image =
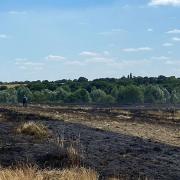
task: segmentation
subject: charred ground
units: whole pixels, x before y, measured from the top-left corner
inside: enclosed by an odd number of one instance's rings
[[[63,138],[66,147],[70,143],[76,143],[82,157],[78,163],[86,167],[89,167],[99,172],[101,178],[116,177],[128,179],[143,179],[147,178],[152,179],[180,179],[180,114],[178,110],[174,111],[166,110],[146,109],[139,109],[135,108],[130,110],[119,108],[66,107],[33,106],[26,108],[7,106],[0,106],[0,160],[1,166],[5,167],[22,163],[27,163],[36,164],[41,168],[62,168],[70,166],[69,160],[66,154],[59,155],[53,141],[54,136]],[[15,129],[21,124],[28,121],[41,123],[49,129],[51,135],[47,138],[39,140],[34,137],[16,133]]]

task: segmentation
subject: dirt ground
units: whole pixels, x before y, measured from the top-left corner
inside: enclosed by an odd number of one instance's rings
[[[132,109],[130,110],[118,108],[103,108],[81,107],[60,107],[38,106],[32,106],[27,108],[8,106],[0,106],[0,162],[1,166],[9,166],[20,162],[25,163],[37,163],[41,168],[48,167],[59,168],[66,160],[60,158],[61,163],[53,163],[58,159],[55,155],[55,150],[52,145],[51,138],[39,141],[29,136],[20,135],[15,132],[15,129],[21,122],[34,121],[40,122],[47,126],[52,133],[64,138],[65,141],[79,141],[81,152],[84,158],[82,164],[87,167],[97,170],[100,174],[102,179],[107,179],[114,176],[126,179],[159,179],[180,180],[180,111],[173,112],[169,110],[154,110]]]

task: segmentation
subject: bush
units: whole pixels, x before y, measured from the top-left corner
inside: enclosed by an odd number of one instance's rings
[[[67,99],[70,94],[70,93],[61,87],[60,87],[56,89],[56,101],[60,101],[64,102],[68,100]]]
[[[90,94],[93,101],[93,102],[102,104],[105,103],[110,103],[110,104],[115,102],[115,98],[110,95],[107,95],[103,90],[99,89],[94,89],[96,90],[92,90],[91,94]]]
[[[17,96],[18,102],[22,102],[24,95],[28,98],[29,102],[32,98],[32,93],[29,88],[28,88],[24,86],[21,86],[17,88]]]
[[[88,91],[84,89],[80,89],[76,91],[69,96],[68,95],[67,102],[74,103],[87,103],[91,102],[91,99]]]
[[[9,88],[6,86],[0,86],[0,91],[7,90]]]
[[[145,89],[144,96],[144,101],[147,103],[161,103],[165,101],[165,98],[163,90],[158,86],[154,86],[150,85],[149,87],[148,85]]]
[[[124,102],[122,103],[143,103],[144,101],[144,96],[143,92],[141,88],[134,85],[129,85],[131,86],[127,86],[124,91],[123,96],[123,100]]]

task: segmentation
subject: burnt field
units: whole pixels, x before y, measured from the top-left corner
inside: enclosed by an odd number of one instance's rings
[[[41,169],[47,168],[50,169],[59,169],[68,168],[72,166],[81,166],[95,170],[99,175],[101,179],[107,179],[111,178],[122,179],[167,179],[180,180],[180,110],[170,110],[164,109],[160,110],[154,109],[141,109],[135,108],[131,109],[125,108],[114,108],[72,107],[65,107],[33,106],[26,108],[10,106],[0,106],[0,165],[3,167],[16,166],[20,164],[35,164]],[[24,123],[32,122],[41,124],[48,129],[48,135],[41,138],[37,138],[32,134],[18,133],[17,129]],[[58,138],[65,148],[73,145],[77,152],[78,158],[71,158],[64,152],[60,154],[57,150],[56,143]]]

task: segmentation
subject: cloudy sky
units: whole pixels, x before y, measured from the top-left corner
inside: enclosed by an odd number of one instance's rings
[[[0,0],[0,81],[29,80],[45,79],[54,80],[66,78],[73,79],[82,76],[92,79],[102,77],[120,77],[131,72],[135,75],[148,76],[153,76],[164,75],[169,76],[174,75],[180,78],[180,0],[90,0],[8,0]]]

